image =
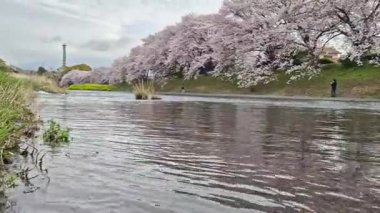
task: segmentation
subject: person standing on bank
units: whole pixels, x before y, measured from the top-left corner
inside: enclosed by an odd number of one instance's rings
[[[333,79],[333,80],[330,85],[331,85],[331,97],[336,97],[337,84],[337,80],[335,79]]]

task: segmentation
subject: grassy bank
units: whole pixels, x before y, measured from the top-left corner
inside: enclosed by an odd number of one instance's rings
[[[44,75],[31,75],[25,74],[11,73],[10,76],[21,81],[24,84],[26,84],[30,86],[35,91],[43,91],[51,93],[65,93],[65,89],[59,87],[56,81]]]
[[[131,85],[127,84],[107,85],[109,84],[75,84],[77,85],[72,85],[67,89],[72,90],[76,90],[93,91],[131,91],[133,90]]]
[[[267,94],[289,96],[301,96],[324,97],[330,97],[330,82],[335,78],[338,82],[338,97],[361,98],[380,98],[380,68],[367,65],[362,67],[352,68],[345,68],[340,65],[329,65],[324,68],[319,76],[315,77],[310,80],[304,79],[287,84],[289,77],[283,74],[278,76],[278,80],[266,85],[262,85],[252,88],[253,93],[258,94]]]
[[[33,103],[33,99],[35,95],[35,91],[43,91],[51,93],[65,93],[64,89],[58,87],[57,82],[47,76],[39,75],[33,75],[10,73],[6,67],[0,68],[0,144],[0,158],[3,158],[7,150],[17,147],[21,141],[21,137],[26,136],[32,136],[37,126],[37,120],[31,110],[31,106]],[[0,164],[3,163],[3,159],[0,159]]]
[[[239,88],[233,83],[210,77],[200,77],[196,80],[183,81],[180,79],[175,79],[168,82],[161,90],[164,92],[180,92],[183,84],[187,92],[202,93],[217,93],[250,94],[270,95],[291,96],[330,97],[330,83],[335,77],[338,81],[338,96],[342,97],[359,98],[380,98],[380,68],[368,65],[366,66],[354,68],[345,68],[340,65],[335,64],[324,67],[320,75],[315,77],[310,80],[306,79],[302,79],[288,84],[289,76],[282,74],[279,75],[277,80],[265,85],[260,85],[247,89]]]
[[[71,85],[69,88],[69,90],[79,90],[96,91],[116,91],[117,89],[118,88],[114,85],[96,84],[77,84],[75,85]]]
[[[315,77],[310,80],[306,79],[302,79],[288,84],[289,76],[284,74],[278,75],[278,79],[266,85],[260,85],[250,88],[240,88],[232,82],[223,80],[208,76],[201,76],[194,80],[190,80],[174,79],[169,81],[161,87],[156,87],[159,92],[180,92],[183,85],[185,88],[186,92],[197,93],[211,93],[234,94],[250,94],[267,95],[290,96],[330,97],[330,83],[334,78],[338,80],[338,96],[352,98],[380,98],[380,68],[368,65],[354,68],[345,68],[337,64],[331,65],[326,65],[322,70],[321,74]],[[132,87],[127,84],[113,85],[83,84],[81,85],[72,85],[69,89],[74,90],[122,91],[132,91]]]
[[[17,147],[21,137],[28,133],[31,129],[35,127],[36,122],[35,117],[29,108],[33,97],[33,89],[32,85],[28,83],[24,80],[17,79],[4,72],[3,70],[0,70],[0,142],[0,155],[1,159],[0,164],[3,164],[3,158],[7,150]]]

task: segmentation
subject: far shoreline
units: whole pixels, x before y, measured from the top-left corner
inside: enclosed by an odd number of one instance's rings
[[[380,102],[380,99],[372,98],[366,98],[344,97],[324,97],[302,96],[284,96],[280,95],[250,94],[226,93],[206,93],[184,92],[186,93],[178,92],[158,92],[157,95],[160,96],[168,96],[189,97],[193,97],[214,98],[235,99],[258,100],[278,100],[301,101],[328,101],[337,102],[335,101],[342,102]],[[133,91],[113,91],[91,90],[69,90],[69,92],[93,92],[116,93],[128,93],[133,94]]]
[[[368,98],[360,98],[338,97],[323,97],[301,96],[288,96],[266,95],[244,94],[233,94],[211,93],[187,93],[167,92],[161,92],[163,93],[158,93],[159,95],[168,96],[198,97],[213,98],[220,98],[243,99],[253,99],[260,100],[258,99],[274,100],[278,100],[301,101],[330,101],[351,102],[380,102],[380,99]]]

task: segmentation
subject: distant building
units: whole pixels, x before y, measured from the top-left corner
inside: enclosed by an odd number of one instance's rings
[[[319,57],[323,58],[327,58],[332,60],[336,62],[340,60],[341,59],[343,54],[339,51],[332,47],[325,47],[322,51],[321,56]]]

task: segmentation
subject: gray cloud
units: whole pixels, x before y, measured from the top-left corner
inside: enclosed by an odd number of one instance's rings
[[[216,12],[219,8],[223,0],[101,0],[2,0],[0,12],[4,18],[0,19],[0,29],[4,29],[0,32],[0,57],[5,59],[12,64],[32,70],[41,65],[54,68],[60,67],[61,61],[61,43],[68,43],[68,64],[87,63],[96,66],[109,66],[116,57],[128,54],[130,49],[141,42],[141,38],[162,29],[166,26],[180,21],[182,16],[192,12],[200,14]]]
[[[126,37],[122,37],[118,39],[100,40],[91,40],[81,45],[82,48],[87,48],[91,50],[98,51],[106,51],[119,49],[128,47],[128,45],[133,44],[134,40],[132,38]]]
[[[60,37],[62,36],[57,36],[49,37],[43,36],[42,38],[41,36],[41,41],[47,43],[56,43],[61,42],[64,40]]]
[[[92,50],[99,51],[108,51],[111,47],[111,43],[109,41],[103,40],[92,40],[82,45],[81,46],[81,47],[86,48],[88,48]]]

